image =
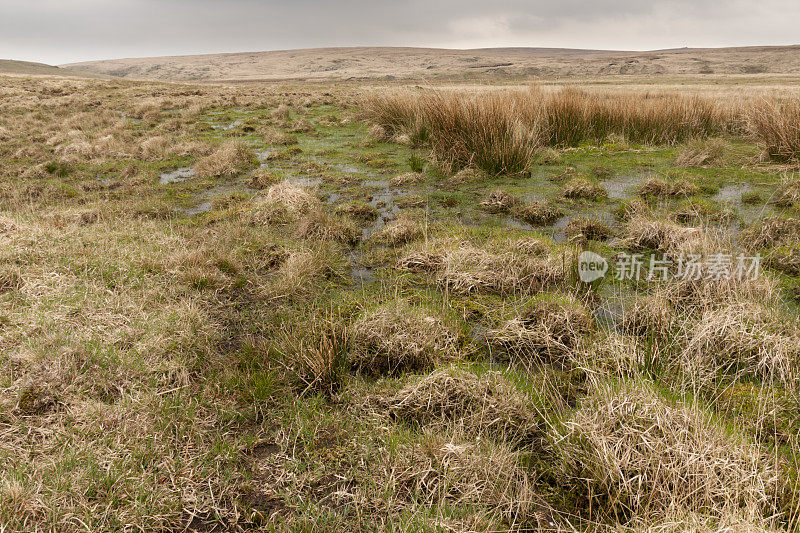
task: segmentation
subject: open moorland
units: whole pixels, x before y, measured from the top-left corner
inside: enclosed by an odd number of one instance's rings
[[[312,80],[378,79],[477,80],[524,79],[534,77],[569,77],[628,75],[698,75],[711,78],[715,75],[765,74],[770,75],[800,74],[800,46],[759,46],[704,49],[690,48],[648,51],[621,51],[548,48],[492,48],[467,50],[401,47],[351,47],[141,58],[112,59],[62,65],[64,71],[73,70],[81,75],[88,72],[134,80],[203,82],[230,80],[245,81],[301,79]]]
[[[4,77],[0,87],[0,531],[776,531],[800,529],[800,322],[800,97],[794,84],[754,78],[746,85],[702,78],[674,83],[639,77],[623,85],[480,87],[363,86],[346,84],[184,85],[147,82]],[[606,276],[583,282],[580,259],[588,250],[609,262]]]

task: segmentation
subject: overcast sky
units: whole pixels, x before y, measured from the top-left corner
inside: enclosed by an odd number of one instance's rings
[[[237,0],[0,0],[0,58],[29,60],[54,64],[95,59],[358,45],[421,46],[459,48],[516,46],[643,50],[663,48],[781,44],[800,44],[800,0],[791,0],[517,0]]]

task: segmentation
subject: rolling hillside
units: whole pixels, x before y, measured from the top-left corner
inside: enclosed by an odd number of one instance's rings
[[[595,76],[635,74],[639,75],[704,74],[800,74],[800,45],[790,46],[701,49],[678,49],[642,52],[533,48],[501,48],[464,50],[378,47],[330,48],[243,53],[120,59],[78,63],[61,66],[67,69],[75,69],[122,78],[165,81],[197,81],[311,79],[467,79],[514,77]]]

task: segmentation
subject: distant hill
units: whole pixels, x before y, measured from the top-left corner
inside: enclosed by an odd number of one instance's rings
[[[0,59],[0,74],[23,75],[30,75],[80,77],[90,77],[95,78],[108,76],[98,72],[92,72],[77,68],[66,69],[42,63],[12,60]]]
[[[207,81],[313,79],[473,79],[507,77],[601,76],[635,74],[642,75],[699,74],[800,74],[800,45],[789,46],[694,49],[687,48],[641,52],[538,48],[501,48],[462,50],[419,48],[374,47],[327,48],[241,53],[106,60],[63,65],[63,69],[77,69],[121,78],[169,81]]]

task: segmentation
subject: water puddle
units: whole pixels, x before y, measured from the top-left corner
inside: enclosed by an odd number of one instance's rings
[[[361,253],[357,251],[352,251],[348,256],[348,260],[351,266],[350,273],[352,280],[356,283],[362,285],[366,285],[375,281],[375,275],[372,268],[366,267],[360,264]]]
[[[600,182],[602,186],[607,192],[609,199],[618,200],[626,200],[632,197],[635,193],[635,186],[648,177],[647,175],[633,176],[627,175],[623,175],[611,180],[604,180]]]
[[[338,200],[342,198],[344,196],[340,193],[335,192],[331,192],[326,199],[325,202],[330,205],[335,204]]]
[[[165,172],[160,175],[159,183],[163,185],[166,184],[182,182],[195,176],[195,173],[193,169],[189,167],[182,167],[173,171]]]
[[[319,178],[315,178],[297,175],[287,175],[283,181],[290,184],[301,187],[314,187],[319,186],[323,181]]]
[[[362,182],[363,186],[381,189],[373,195],[370,203],[378,212],[378,216],[372,224],[362,229],[362,239],[366,239],[384,228],[388,222],[394,219],[400,211],[399,207],[395,203],[396,199],[406,196],[407,192],[390,188],[388,180],[383,180],[369,179]]]
[[[550,228],[553,233],[553,240],[557,242],[562,242],[566,241],[566,233],[565,231],[568,224],[573,217],[569,215],[567,215],[558,219]]]
[[[211,126],[214,130],[228,131],[243,124],[243,119],[238,119],[226,125],[222,124],[212,123]]]
[[[600,302],[592,309],[592,313],[597,323],[600,327],[610,331],[619,331],[624,317],[625,309],[621,299],[619,298],[605,298],[598,297]]]
[[[200,203],[196,205],[182,210],[183,213],[189,216],[194,216],[206,213],[212,210],[212,202],[205,201]]]
[[[352,164],[346,163],[340,163],[325,161],[326,164],[338,170],[338,171],[350,174],[365,174],[364,170],[363,170]]]
[[[524,230],[529,231],[534,231],[537,229],[532,225],[520,220],[514,218],[510,216],[503,217],[503,224],[508,227],[516,229]]]
[[[740,205],[742,202],[742,196],[753,189],[747,184],[730,184],[722,187],[718,193],[713,196],[713,200],[723,203],[735,205]]]

